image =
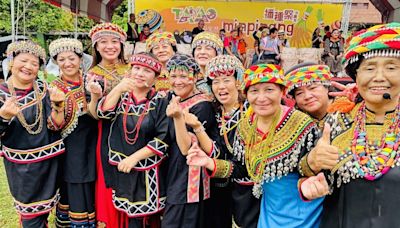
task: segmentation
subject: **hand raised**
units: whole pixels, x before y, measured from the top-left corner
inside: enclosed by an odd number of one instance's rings
[[[182,109],[179,104],[180,98],[179,96],[174,96],[171,100],[168,106],[167,105],[166,113],[168,117],[177,118],[179,118],[183,116],[183,112]]]
[[[329,186],[323,173],[319,173],[317,176],[313,176],[308,178],[303,182],[302,183],[300,188],[303,195],[306,199],[311,200],[322,197],[328,194],[329,192]]]
[[[61,103],[64,102],[66,97],[65,96],[64,92],[63,92],[57,88],[53,87],[49,87],[48,89],[50,97],[50,101],[56,104],[56,105]]]
[[[351,83],[346,85],[344,85],[340,83],[332,81],[331,84],[333,86],[337,89],[341,91],[337,92],[329,92],[329,95],[336,97],[341,97],[339,96],[347,97],[349,100],[354,102],[357,96],[358,92],[358,88],[356,84],[355,83]]]
[[[318,140],[317,144],[313,150],[312,149],[308,156],[308,161],[307,161],[310,166],[310,167],[314,172],[318,172],[321,170],[331,170],[337,163],[339,158],[338,149],[337,147],[331,145],[330,136],[331,129],[329,124],[325,123],[324,129],[323,130],[322,137]]]

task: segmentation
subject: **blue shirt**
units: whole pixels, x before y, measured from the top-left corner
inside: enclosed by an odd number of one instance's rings
[[[261,203],[260,215],[258,223],[258,228],[289,228],[293,227],[306,228],[315,228],[319,227],[323,207],[322,205],[324,198],[321,198],[306,202],[301,199],[299,193],[297,185],[299,178],[299,173],[289,173],[288,175],[276,180],[272,182],[264,182],[263,187],[263,193]]]

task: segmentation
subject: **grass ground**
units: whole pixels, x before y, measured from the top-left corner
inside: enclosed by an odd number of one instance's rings
[[[0,158],[0,228],[18,228],[19,226],[19,217],[13,205],[13,201],[10,193],[7,181],[7,179],[4,167],[3,158]],[[49,223],[49,227],[55,227],[54,224],[54,217],[53,212],[51,216],[50,214]]]

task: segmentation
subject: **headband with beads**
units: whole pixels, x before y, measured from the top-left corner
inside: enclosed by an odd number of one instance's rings
[[[289,94],[296,88],[309,85],[314,84],[330,85],[331,83],[332,74],[328,66],[324,65],[312,64],[314,65],[309,65],[296,68],[288,72],[285,77],[286,85],[286,89],[287,87],[286,93]]]
[[[12,58],[21,53],[29,53],[37,57],[43,61],[44,64],[46,61],[46,53],[44,49],[39,45],[32,41],[27,41],[29,40],[25,41],[17,41],[10,43],[7,47],[6,54],[9,59],[14,59]]]
[[[236,80],[243,82],[243,78],[244,68],[242,64],[239,59],[238,60],[235,56],[227,55],[222,55],[215,57],[209,61],[209,62],[206,66],[206,76],[211,80],[213,80],[220,75],[226,75],[230,76],[235,74],[236,72]]]
[[[223,44],[219,36],[213,33],[204,31],[200,33],[195,36],[192,42],[192,50],[193,50],[197,47],[204,44],[207,46],[213,47],[216,50],[217,54],[217,55],[221,55],[223,50]]]
[[[169,72],[176,70],[182,70],[188,72],[189,72],[189,79],[193,80],[195,75],[196,75],[200,72],[200,68],[193,57],[190,56],[185,54],[180,54],[178,53],[173,56],[167,63],[166,67]]]
[[[146,52],[151,52],[152,49],[157,45],[161,43],[164,43],[172,45],[172,46],[176,46],[176,42],[175,38],[173,34],[169,32],[154,32],[146,41]]]
[[[49,46],[49,52],[51,57],[54,58],[60,53],[69,51],[74,52],[81,55],[83,54],[83,46],[81,42],[79,40],[70,38],[59,38],[61,39],[57,39],[51,42]]]
[[[91,38],[92,42],[92,46],[94,46],[96,42],[100,39],[105,36],[111,36],[119,39],[121,43],[125,42],[127,38],[127,35],[123,29],[119,26],[115,24],[111,23],[100,23],[102,24],[98,24],[91,29],[89,33],[89,37]]]
[[[159,74],[160,73],[162,68],[162,64],[156,59],[144,54],[135,54],[130,58],[130,62],[132,66],[134,65],[138,65],[143,66],[149,68],[155,72]]]

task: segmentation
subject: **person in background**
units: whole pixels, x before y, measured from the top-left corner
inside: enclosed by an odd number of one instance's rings
[[[312,48],[321,48],[323,45],[323,39],[321,35],[321,30],[318,26],[314,31],[312,37]]]
[[[216,34],[209,32],[202,32],[195,37],[192,43],[192,55],[200,68],[200,72],[197,79],[196,85],[197,89],[205,94],[210,95],[210,98],[214,98],[210,87],[207,83],[207,78],[205,75],[205,69],[208,62],[213,58],[218,55],[222,55],[223,46],[222,42]]]
[[[220,29],[219,32],[219,36],[222,42],[224,41],[226,31],[224,30],[226,29]]]
[[[142,28],[142,30],[139,35],[139,41],[142,42],[146,42],[146,41],[149,37],[151,35],[150,28],[149,24],[144,24]]]
[[[279,30],[278,33],[278,46],[281,52],[284,47],[289,48],[290,48],[290,44],[288,40],[285,36],[285,31],[283,30]]]
[[[129,22],[127,22],[127,41],[128,41],[134,44],[139,41],[139,33],[138,24],[135,23],[136,18],[134,13],[132,13],[129,18]]]
[[[177,43],[174,36],[171,32],[154,32],[146,41],[146,52],[154,54],[161,63],[163,67],[160,74],[156,79],[155,87],[157,91],[163,91],[167,92],[171,88],[168,80],[168,70],[166,69],[166,65],[169,60],[177,51],[176,45]]]
[[[331,37],[331,33],[330,26],[328,25],[324,27],[324,31],[325,35],[323,37],[323,43],[325,44],[326,39],[329,39]]]
[[[324,50],[323,55],[323,61],[324,61],[326,65],[328,65],[332,73],[337,77],[338,73],[342,71],[342,67],[341,60],[343,55],[344,47],[343,49],[343,44],[340,38],[340,33],[338,29],[333,29],[332,33],[330,38],[325,40]]]
[[[238,46],[239,40],[238,33],[237,29],[235,29],[231,31],[231,36],[225,37],[224,42],[224,47],[228,55],[236,56],[239,60],[240,59],[240,55],[238,51]]]
[[[192,31],[192,35],[195,36],[200,33],[204,31],[204,29],[205,23],[203,19],[202,19],[198,21],[198,26],[193,29]]]
[[[276,62],[274,63],[278,63],[280,58],[279,53],[278,41],[277,37],[278,31],[276,28],[272,28],[269,30],[270,34],[269,35],[261,39],[260,49],[262,52],[261,60],[272,60]]]

